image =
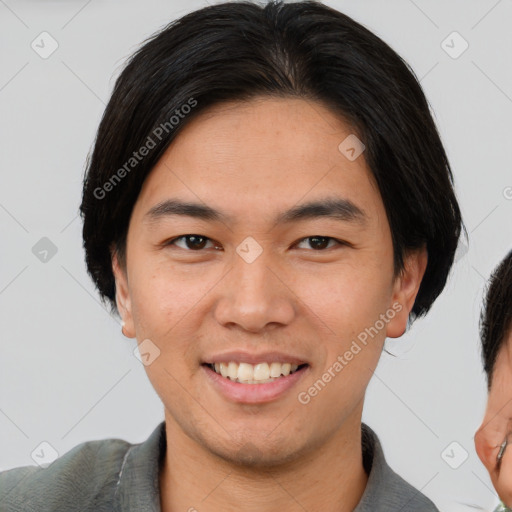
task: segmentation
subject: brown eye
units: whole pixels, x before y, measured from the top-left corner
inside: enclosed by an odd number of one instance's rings
[[[309,241],[309,247],[315,250],[322,250],[328,247],[329,242],[332,241],[336,243],[334,244],[342,245],[341,242],[331,237],[323,236],[313,236],[304,238],[299,242],[301,243],[305,241]]]
[[[204,249],[208,241],[212,241],[205,236],[193,234],[188,235],[184,235],[175,238],[166,243],[165,245],[176,245],[176,246],[186,250],[197,251]],[[185,244],[180,246],[176,242],[181,240],[185,242]]]

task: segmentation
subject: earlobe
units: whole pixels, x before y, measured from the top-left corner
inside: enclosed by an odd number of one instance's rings
[[[408,252],[404,258],[404,266],[399,276],[395,279],[392,304],[396,313],[393,318],[387,325],[386,336],[392,338],[397,338],[401,336],[405,333],[411,312],[427,266],[428,259],[426,247]]]

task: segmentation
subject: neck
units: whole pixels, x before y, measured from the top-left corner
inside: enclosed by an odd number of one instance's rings
[[[215,455],[204,446],[186,435],[166,412],[167,449],[160,477],[161,511],[166,512],[187,511],[192,512],[235,511],[260,512],[297,511],[352,512],[359,502],[367,484],[368,476],[363,469],[361,442],[361,414],[347,420],[339,430],[323,443],[285,463],[267,468],[258,468],[236,465]]]

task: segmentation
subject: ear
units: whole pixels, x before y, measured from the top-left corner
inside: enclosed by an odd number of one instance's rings
[[[116,299],[117,308],[123,321],[123,334],[129,338],[135,338],[135,331],[131,308],[131,303],[128,285],[127,274],[126,270],[122,268],[118,258],[117,251],[112,249],[111,251],[112,259],[112,268],[115,279]]]
[[[392,338],[397,338],[403,335],[406,329],[410,313],[412,309],[421,283],[426,269],[428,258],[426,247],[407,252],[404,257],[404,267],[399,275],[394,280],[392,302],[396,315],[391,319],[387,325],[386,336]]]

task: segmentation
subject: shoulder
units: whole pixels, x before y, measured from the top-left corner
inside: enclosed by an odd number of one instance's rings
[[[57,459],[47,467],[27,466],[11,469],[0,473],[0,511],[5,512],[28,512],[32,511],[43,512],[90,510],[109,510],[109,505],[114,495],[119,473],[125,456],[132,445],[122,439],[107,439],[85,442],[73,448]]]
[[[385,496],[382,496],[382,500],[387,503],[390,510],[408,510],[418,512],[439,512],[439,510],[433,502],[425,495],[388,467],[389,474],[388,475],[389,489]]]
[[[367,424],[362,424],[362,434],[363,460],[365,469],[369,476],[366,489],[355,512],[362,512],[378,510],[384,512],[393,512],[399,510],[419,512],[440,512],[433,502],[399,475],[387,464],[380,441],[376,433]]]

